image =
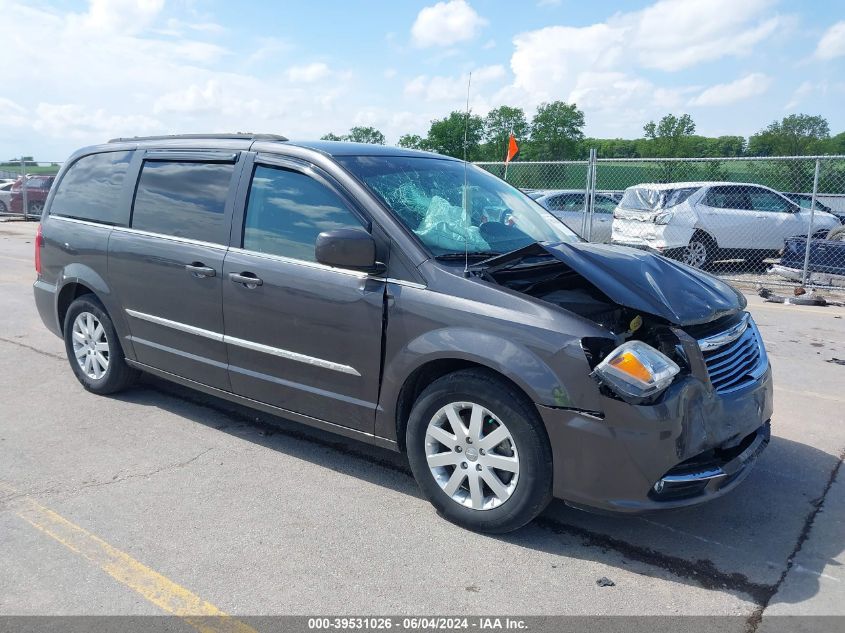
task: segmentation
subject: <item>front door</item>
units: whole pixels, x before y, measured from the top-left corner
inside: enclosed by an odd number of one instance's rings
[[[108,271],[112,287],[116,288],[127,319],[137,360],[142,363],[220,389],[229,390],[226,352],[223,340],[222,288],[223,262],[229,237],[233,196],[230,192],[236,165],[234,153],[218,155],[204,151],[196,161],[183,152],[177,156],[149,154],[142,165],[134,201],[130,228],[115,228],[110,237]]]
[[[343,227],[370,228],[366,220],[332,182],[314,168],[294,162],[255,164],[243,208],[245,213],[223,267],[223,307],[231,386],[235,393],[270,405],[372,434],[380,377],[385,282],[360,272],[328,267],[315,262],[314,245],[319,232]]]
[[[759,229],[757,233],[758,237],[756,248],[771,250],[777,250],[783,248],[785,238],[802,235],[806,236],[808,223],[802,222],[802,217],[799,212],[800,207],[778,194],[770,190],[756,187],[749,187],[749,194]]]

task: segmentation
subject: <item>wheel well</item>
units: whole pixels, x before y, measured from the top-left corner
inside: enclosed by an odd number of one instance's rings
[[[405,452],[405,434],[408,420],[412,407],[423,390],[436,380],[448,374],[461,370],[474,368],[484,370],[494,375],[499,379],[509,384],[518,392],[524,396],[527,403],[534,407],[534,403],[521,387],[502,374],[484,365],[471,361],[459,359],[438,359],[427,363],[418,368],[407,377],[400,391],[396,408],[396,437],[400,451]]]
[[[704,230],[702,229],[696,229],[693,234],[691,240],[698,236],[699,237],[708,242],[715,248],[718,248],[718,244],[714,237]]]
[[[60,291],[57,304],[58,318],[59,327],[63,332],[65,317],[71,303],[78,298],[86,294],[95,294],[90,288],[81,283],[73,283],[66,284]]]

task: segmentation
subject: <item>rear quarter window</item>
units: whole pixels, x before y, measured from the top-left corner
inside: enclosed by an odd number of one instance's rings
[[[110,152],[91,155],[80,158],[69,168],[60,181],[52,202],[50,214],[116,225],[127,225],[129,218],[129,210],[121,206],[121,194],[132,153],[133,152]]]

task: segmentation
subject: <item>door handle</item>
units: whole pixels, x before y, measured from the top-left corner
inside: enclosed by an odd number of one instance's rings
[[[229,278],[232,282],[241,284],[249,288],[254,288],[263,285],[263,280],[257,277],[254,273],[248,272],[241,273],[229,273]]]
[[[185,270],[197,278],[207,278],[216,276],[216,271],[214,268],[206,266],[200,262],[193,262],[193,263],[185,265]]]

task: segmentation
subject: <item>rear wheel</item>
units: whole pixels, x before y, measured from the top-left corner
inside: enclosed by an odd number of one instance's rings
[[[5,201],[0,201],[0,213],[7,213],[8,209],[6,204]]]
[[[33,201],[28,204],[28,208],[27,215],[40,217],[43,211],[44,207],[44,202],[40,201]]]
[[[684,263],[695,268],[703,268],[708,264],[712,262],[716,249],[714,241],[708,234],[698,231],[692,237],[688,245],[684,248],[680,250],[678,258]]]
[[[412,409],[407,428],[406,441],[410,465],[421,490],[442,516],[463,527],[483,532],[502,533],[517,529],[530,521],[542,511],[551,499],[552,481],[552,461],[549,443],[540,419],[530,402],[510,384],[483,370],[463,370],[440,378],[423,391]]]
[[[131,385],[138,376],[138,372],[128,366],[116,332],[110,318],[101,303],[93,295],[87,294],[77,299],[69,306],[64,323],[64,336],[67,355],[73,371],[77,378],[86,390],[103,395],[117,392]]]

